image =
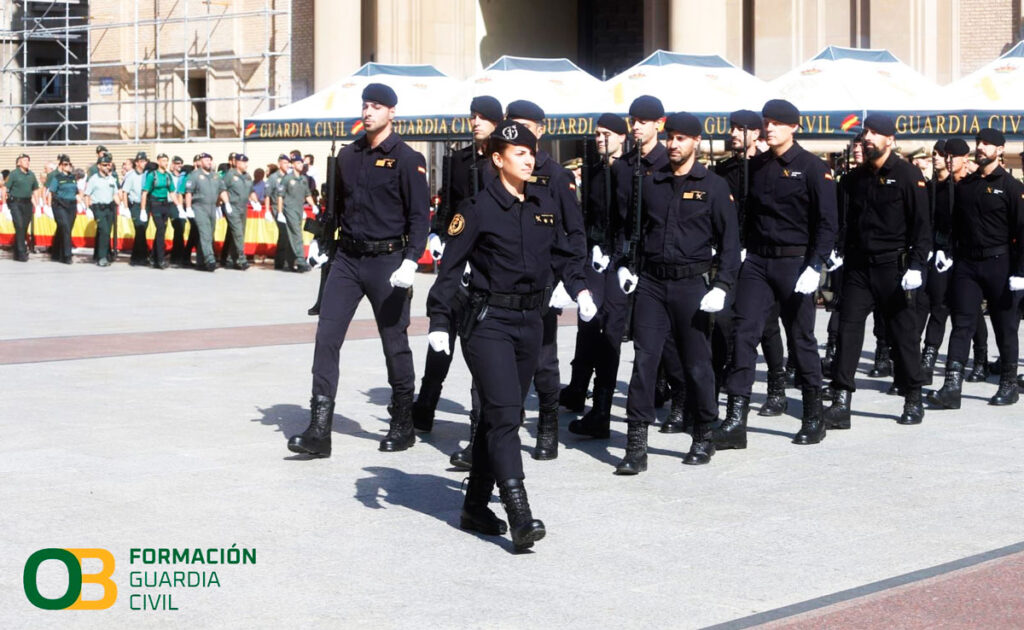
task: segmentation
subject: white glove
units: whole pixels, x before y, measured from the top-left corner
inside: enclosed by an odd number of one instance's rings
[[[553,290],[549,303],[550,308],[562,309],[570,307],[575,303],[565,289],[564,284],[560,281]]]
[[[187,215],[184,209],[180,204],[176,204],[176,208],[179,220],[187,218]]]
[[[620,267],[617,272],[620,288],[627,295],[635,291],[637,285],[639,280],[639,277],[635,275],[626,267]]]
[[[277,218],[277,222],[282,224],[286,224],[286,218],[284,213],[283,210],[278,213]]]
[[[48,205],[44,205],[42,208],[43,214],[52,219],[54,219],[54,214],[52,208],[52,206]]]
[[[271,210],[267,209],[265,213],[264,218],[265,220],[273,222],[275,218]]]
[[[844,261],[843,257],[837,255],[836,251],[834,249],[831,253],[826,265],[826,271],[830,272],[834,271],[842,266]]]
[[[1009,276],[1009,284],[1011,291],[1020,291],[1024,290],[1024,277],[1020,276]]]
[[[416,262],[411,260],[403,260],[400,266],[390,277],[390,283],[392,287],[405,289],[410,287],[414,284],[416,270],[418,266]],[[445,334],[447,339],[447,332]]]
[[[85,215],[89,221],[93,221],[95,219],[94,214],[91,210],[87,208],[85,211]]]
[[[147,222],[148,220],[148,215],[145,209],[146,208],[140,208],[140,212],[139,217],[140,222]]]
[[[126,205],[122,204],[118,208],[118,212],[119,216],[126,217],[130,217],[130,210]]]
[[[307,262],[309,263],[312,268],[316,268],[328,261],[328,254],[320,252],[319,248],[318,241],[315,239],[310,242],[308,250]]]
[[[186,208],[186,212],[187,218],[194,219],[196,215],[195,214],[194,209],[190,206]]]
[[[927,258],[928,263],[929,262],[933,259],[934,253],[933,251],[929,251]]]
[[[742,250],[741,248],[740,255],[741,263],[744,262],[747,255],[747,251],[744,247]]]
[[[445,246],[440,237],[432,233],[428,235],[427,245],[433,259],[439,262],[442,258]]]
[[[820,272],[816,271],[812,267],[808,267],[803,270],[795,285],[794,291],[804,294],[812,294],[818,287],[820,279]]]
[[[922,272],[918,270],[908,269],[905,273],[902,279],[901,286],[906,291],[914,290],[922,286],[923,283]]]
[[[250,210],[255,213],[259,213],[262,209],[261,205],[257,202],[250,200],[248,204]]]
[[[450,354],[449,345],[449,333],[444,331],[435,331],[433,332],[429,332],[427,336],[429,344],[432,350],[439,353]]]
[[[947,256],[945,252],[940,250],[935,253],[935,267],[938,273],[943,273],[949,270],[953,265],[953,259]]]
[[[578,312],[580,319],[585,322],[591,321],[597,313],[597,307],[589,291],[587,290],[583,290],[577,295]]]
[[[702,299],[700,305],[700,310],[709,313],[716,313],[720,311],[724,308],[726,293],[723,289],[716,287],[708,291]]]
[[[610,257],[604,254],[599,245],[594,245],[592,251],[592,268],[599,273],[604,272],[610,264]]]
[[[226,215],[231,215],[233,211],[233,209],[230,203],[224,203],[224,211]]]
[[[224,214],[221,208],[222,207],[217,206],[215,210],[216,219],[220,219],[224,218]]]

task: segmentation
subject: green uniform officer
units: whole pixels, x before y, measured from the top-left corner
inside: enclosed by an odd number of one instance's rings
[[[213,244],[216,221],[216,207],[219,202],[227,199],[224,183],[212,170],[212,155],[203,152],[200,156],[199,166],[190,173],[185,184],[185,202],[186,212],[194,213],[195,227],[198,233],[196,242],[197,254],[196,266],[199,270],[212,272],[216,270],[216,261]]]
[[[97,172],[87,179],[84,193],[86,205],[90,207],[94,215],[96,224],[96,232],[94,244],[94,258],[99,266],[108,267],[112,259],[110,243],[111,228],[116,217],[116,209],[119,195],[117,178],[113,173],[113,167],[112,158],[108,153],[100,157],[97,163]]]
[[[248,158],[245,154],[232,154],[235,166],[225,173],[223,179],[228,196],[228,202],[225,206],[225,211],[229,234],[225,241],[224,247],[226,254],[226,267],[229,263],[239,270],[246,270],[249,265],[245,255],[245,247],[244,236],[248,205],[250,201],[256,201],[256,196],[252,189],[253,185],[252,177],[247,173],[248,165]]]
[[[287,175],[291,168],[289,155],[281,154],[278,159],[278,169],[267,178],[266,188],[268,205],[277,221],[278,235],[273,267],[277,270],[289,270],[291,265],[290,256],[290,247],[288,246],[287,233],[285,226],[283,214],[279,214],[277,201],[280,181]]]
[[[77,181],[72,173],[72,167],[69,156],[62,154],[58,156],[58,169],[52,172],[48,180],[47,187],[51,198],[50,203],[56,224],[56,228],[50,248],[50,256],[52,260],[68,264],[72,264],[72,244],[71,233],[77,213],[77,202],[78,190]]]
[[[5,183],[8,196],[8,204],[10,208],[15,229],[14,250],[14,260],[26,263],[28,259],[27,238],[28,227],[31,221],[33,208],[32,198],[39,185],[36,175],[29,169],[30,159],[27,154],[20,154],[16,161],[17,167],[11,171]]]
[[[173,176],[168,169],[169,157],[164,152],[157,156],[158,169],[147,172],[143,180],[142,189],[141,205],[152,219],[155,227],[155,234],[153,244],[153,264],[155,268],[165,269],[171,264],[165,259],[166,247],[166,233],[167,221],[177,217],[177,211],[175,205],[175,185]]]
[[[284,212],[290,258],[293,256],[296,263],[295,270],[299,272],[305,272],[311,269],[304,256],[302,237],[302,226],[304,215],[304,204],[315,205],[310,193],[308,181],[305,176],[301,174],[304,167],[302,155],[294,154],[292,158],[293,171],[278,181],[277,207],[279,212]]]

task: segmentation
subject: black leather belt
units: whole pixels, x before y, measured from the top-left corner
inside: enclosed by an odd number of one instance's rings
[[[516,293],[487,293],[486,303],[491,306],[513,310],[525,311],[538,309],[542,305],[545,295],[545,291],[540,291],[522,294]]]
[[[982,260],[997,256],[1005,255],[1009,253],[1009,248],[1008,244],[989,248],[965,248],[956,250],[958,256],[973,260]]]
[[[804,257],[807,253],[807,246],[755,246],[748,249],[748,251],[762,257],[772,258],[787,257]]]
[[[883,252],[872,253],[854,252],[848,254],[849,261],[856,264],[886,264],[896,262],[906,253],[906,249],[899,249]]]
[[[408,237],[403,235],[402,237],[377,241],[369,241],[357,240],[346,236],[342,236],[339,241],[339,245],[344,253],[354,256],[368,256],[385,255],[404,250],[408,242]]]
[[[643,272],[650,275],[659,280],[675,280],[686,279],[701,275],[709,271],[712,263],[710,260],[697,263],[679,265],[675,264],[653,263],[644,263],[643,268]]]
[[[110,203],[95,203],[91,204],[91,207],[96,208],[113,208],[117,205],[113,202],[108,202]]]

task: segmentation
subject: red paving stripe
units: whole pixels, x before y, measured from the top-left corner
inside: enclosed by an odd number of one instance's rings
[[[826,628],[861,629],[893,628],[910,629],[965,628],[1024,628],[1024,598],[1021,591],[1024,580],[1024,552],[922,581],[895,588],[766,625],[765,629],[806,630]]]
[[[35,338],[0,340],[0,365],[31,363],[198,351],[312,343],[315,337],[316,322],[297,324],[280,324],[202,329]],[[371,339],[379,337],[375,321],[370,318],[351,321],[345,340]],[[409,336],[424,335],[428,332],[428,318],[412,316],[408,332]],[[575,324],[576,311],[569,311],[560,316],[560,325]]]

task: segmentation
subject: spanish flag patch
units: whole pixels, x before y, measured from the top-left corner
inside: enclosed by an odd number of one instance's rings
[[[824,174],[824,178],[827,180],[831,181],[834,179],[832,174],[831,173],[826,171]]]
[[[917,181],[917,186],[920,187],[924,188],[926,187],[926,183],[922,180],[918,180],[920,181]]]
[[[426,174],[426,170],[425,167],[421,166],[417,166],[417,171],[421,173],[422,174]]]

